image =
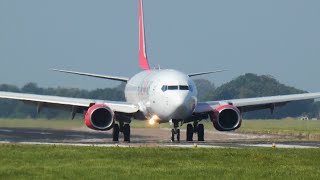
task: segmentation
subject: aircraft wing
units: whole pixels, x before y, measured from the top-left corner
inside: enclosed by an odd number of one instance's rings
[[[219,106],[228,104],[232,105],[236,107],[242,112],[247,112],[256,110],[267,109],[273,109],[274,107],[286,105],[288,103],[294,101],[313,99],[315,99],[320,98],[320,92],[318,93],[306,93],[302,94],[282,95],[278,96],[260,97],[256,98],[234,99],[230,100],[214,101],[202,102],[198,103],[194,113],[202,113],[212,111],[212,108],[220,107]]]
[[[54,71],[66,73],[71,74],[73,74],[85,76],[98,78],[107,79],[119,81],[124,82],[126,82],[130,79],[126,77],[122,77],[112,76],[104,75],[94,74],[81,72],[71,71],[64,70],[52,69]]]
[[[140,108],[136,105],[125,102],[110,101],[90,99],[74,98],[54,96],[42,95],[28,94],[22,93],[4,92],[0,91],[0,98],[20,100],[24,102],[34,104],[38,106],[38,110],[43,107],[55,108],[56,109],[70,110],[74,111],[74,110],[82,112],[81,110],[87,110],[91,105],[98,104],[104,104],[110,107],[113,111],[117,112],[130,113],[134,113],[138,111],[139,109]]]

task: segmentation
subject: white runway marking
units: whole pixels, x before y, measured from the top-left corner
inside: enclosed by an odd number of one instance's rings
[[[20,142],[15,144],[19,144],[34,145],[49,145],[66,146],[75,146],[92,147],[131,147],[130,145],[126,145],[112,144],[89,144],[73,143],[51,143],[35,142]],[[132,147],[134,147],[133,145]]]
[[[240,146],[234,146],[216,145],[194,144],[158,144],[154,145],[142,144],[116,144],[111,143],[107,144],[95,144],[75,143],[56,143],[36,142],[19,142],[17,143],[12,143],[15,144],[38,145],[42,145],[71,146],[93,147],[167,147],[188,148],[244,148],[257,147],[268,148],[272,148],[272,144],[237,144]],[[286,149],[295,148],[303,149],[314,148],[320,148],[315,146],[299,145],[298,145],[276,144],[276,148],[288,148]],[[13,142],[5,141],[0,141],[0,144],[8,144]]]
[[[301,148],[299,149],[304,148],[320,148],[315,146],[299,145],[295,145],[279,144],[275,144],[275,148]],[[251,147],[259,147],[272,148],[272,144],[241,144],[242,146]]]
[[[32,131],[28,131],[23,133],[36,134],[46,135],[50,135],[53,133],[46,132],[42,132]]]
[[[0,132],[9,132],[10,133],[14,131],[12,130],[4,129],[0,129]]]
[[[225,146],[208,145],[204,145],[192,144],[181,144],[183,145],[177,144],[171,144],[173,145],[167,144],[163,144],[165,145],[160,145],[158,146],[165,147],[174,147],[189,148],[199,148],[197,147],[202,148],[225,148]]]
[[[75,137],[84,138],[86,136],[82,135],[67,135],[65,136],[71,137]]]

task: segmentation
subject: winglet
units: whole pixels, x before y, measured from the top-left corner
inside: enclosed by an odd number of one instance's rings
[[[144,30],[143,13],[143,7],[142,0],[139,0],[139,62],[140,68],[144,69],[145,70],[150,70],[149,62],[148,61],[146,51],[145,34]]]

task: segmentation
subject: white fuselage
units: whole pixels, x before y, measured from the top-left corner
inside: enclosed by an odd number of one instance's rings
[[[156,115],[161,119],[158,121],[168,121],[174,119],[182,120],[191,116],[196,106],[197,102],[197,89],[195,84],[191,78],[185,74],[176,70],[147,70],[139,73],[133,77],[129,80],[126,86],[125,93],[126,100],[131,103],[139,105],[141,111],[146,118],[150,118]]]

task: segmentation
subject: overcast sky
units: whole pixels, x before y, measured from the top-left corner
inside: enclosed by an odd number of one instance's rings
[[[152,67],[173,68],[188,73],[211,70],[226,69],[230,71],[213,75],[202,76],[219,85],[247,72],[272,75],[281,82],[298,88],[314,92],[320,90],[320,0],[314,0],[219,0],[144,0],[144,7],[148,54],[149,60]],[[111,81],[50,72],[50,68],[57,68],[95,73],[129,77],[139,72],[138,63],[138,0],[9,0],[0,0],[0,84],[4,83],[15,84],[21,86],[28,82],[36,82],[39,86],[48,87],[66,86],[90,89],[108,87],[117,85]]]

